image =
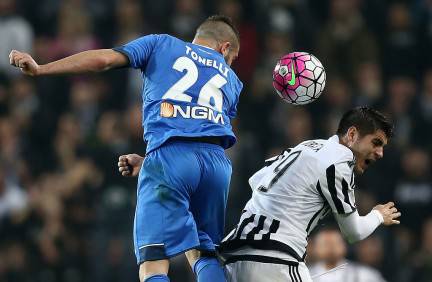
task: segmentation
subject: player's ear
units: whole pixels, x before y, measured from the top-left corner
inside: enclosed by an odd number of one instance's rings
[[[228,41],[221,43],[220,48],[220,53],[225,57],[227,57],[229,53],[231,45],[232,44]]]
[[[347,131],[347,143],[348,147],[351,147],[357,140],[359,136],[359,133],[356,127],[355,126],[351,126]]]

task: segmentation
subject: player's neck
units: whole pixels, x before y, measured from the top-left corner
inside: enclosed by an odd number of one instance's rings
[[[217,44],[209,40],[195,37],[193,41],[191,42],[194,44],[200,45],[206,47],[216,50],[217,48]]]
[[[341,136],[343,137],[338,136],[339,142],[341,144],[349,148],[351,147],[349,146],[348,145],[348,141],[346,136]]]

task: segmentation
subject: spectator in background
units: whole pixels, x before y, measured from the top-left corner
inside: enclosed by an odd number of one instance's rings
[[[402,165],[402,171],[394,188],[394,198],[404,212],[406,219],[402,225],[408,227],[414,231],[420,232],[422,221],[426,218],[432,216],[432,180],[430,176],[431,170],[430,158],[427,152],[422,149],[413,147],[408,149],[403,153],[401,165]]]
[[[35,85],[27,78],[20,76],[12,80],[11,88],[10,90],[11,94],[8,101],[10,114],[13,120],[15,125],[25,131],[29,130],[32,123],[32,119],[34,115],[39,109],[40,104],[39,99],[36,92]]]
[[[90,78],[72,82],[71,86],[70,99],[70,110],[71,112],[77,120],[80,128],[80,134],[86,137],[89,136],[95,127],[97,118],[100,114],[101,110],[100,109],[101,100],[103,99],[103,94],[107,92],[103,90],[105,82],[95,79]]]
[[[376,62],[369,61],[371,62],[365,62],[360,64],[356,70],[355,74],[354,89],[353,101],[355,106],[365,105],[365,104],[373,106],[380,102],[383,97],[383,81],[381,69],[379,64]]]
[[[320,116],[320,127],[324,129],[323,136],[331,136],[332,134],[337,128],[339,121],[346,109],[350,107],[352,103],[352,90],[347,80],[340,76],[334,76],[326,85],[326,95],[323,95],[321,103]]]
[[[406,281],[426,282],[431,281],[432,273],[432,218],[430,217],[424,221],[423,228],[421,236],[421,243],[420,248],[417,255],[413,259],[411,263],[413,267],[412,275],[411,280]]]
[[[383,50],[382,54],[386,74],[391,75],[418,75],[419,66],[421,65],[423,60],[420,56],[416,34],[415,26],[411,16],[408,4],[401,1],[395,1],[389,5],[387,13],[387,31],[385,35]]]
[[[15,214],[23,211],[27,207],[28,201],[27,193],[23,191],[23,189],[12,182],[10,178],[9,180],[6,175],[6,168],[0,162],[0,229],[2,224],[2,220],[6,217],[11,216]]]
[[[254,22],[245,16],[240,2],[232,0],[225,0],[221,1],[218,1],[218,11],[222,14],[229,16],[231,18],[238,28],[243,46],[247,46],[247,48],[242,48],[239,52],[239,58],[233,63],[233,67],[237,72],[241,80],[247,82],[251,80],[257,63],[258,57],[259,47],[257,29]]]
[[[432,130],[424,130],[428,128],[432,128],[432,69],[429,69],[424,72],[423,79],[423,83],[418,97],[415,97],[416,101],[416,109],[418,109],[414,115],[415,119],[415,123],[413,125],[413,136],[412,140],[415,145],[427,148],[432,150],[432,146],[430,141],[432,138]]]
[[[83,6],[72,5],[68,2],[63,2],[58,13],[58,23],[56,36],[53,40],[49,40],[45,46],[38,46],[38,55],[41,56],[41,60],[46,61],[52,61],[84,50],[100,48],[100,43],[97,37],[93,33],[93,24],[90,15],[87,10],[85,10]]]
[[[328,227],[321,230],[313,239],[313,253],[317,262],[310,267],[310,272],[314,282],[383,282],[385,281],[379,272],[373,268],[350,261],[346,259],[347,249],[346,244],[337,228]]]
[[[282,144],[280,145],[291,147],[296,145],[300,143],[305,140],[310,140],[312,136],[312,119],[310,113],[303,108],[296,108],[286,111],[284,118],[280,120],[281,122],[280,127],[283,132]]]
[[[400,148],[408,145],[413,140],[411,140],[413,125],[414,124],[412,115],[413,111],[413,100],[416,94],[416,86],[415,82],[412,78],[405,76],[397,76],[390,79],[388,83],[388,92],[386,110],[394,121],[395,123],[395,134],[393,139],[394,144]]]
[[[382,238],[378,234],[374,234],[369,237],[355,245],[355,257],[357,262],[364,265],[377,269],[381,271],[384,269],[385,265],[384,258],[385,254],[384,243]]]
[[[14,48],[18,48],[26,51],[27,52],[32,52],[33,38],[33,31],[28,21],[15,13],[16,0],[2,0],[0,3],[0,36],[1,40],[0,49],[0,72],[9,75],[16,75],[19,73],[15,69],[11,69],[6,55]]]
[[[378,56],[378,47],[373,37],[369,32],[364,24],[364,20],[360,12],[359,5],[359,1],[353,0],[332,0],[330,3],[330,15],[329,19],[325,25],[320,31],[316,46],[318,58],[320,58],[325,67],[329,77],[333,74],[337,74],[352,81],[354,72],[360,64],[366,61],[376,61]]]
[[[198,0],[175,0],[174,3],[175,7],[173,15],[170,17],[171,27],[174,36],[181,38],[187,41],[192,40],[195,34],[196,28],[205,18],[204,14],[202,10],[202,2]]]
[[[118,46],[135,38],[139,38],[144,34],[149,34],[150,32],[147,22],[148,18],[144,16],[141,2],[137,0],[122,0],[117,2],[115,8],[115,25],[116,31],[114,37],[114,45]],[[141,74],[131,69],[127,69],[125,72],[125,79],[120,80],[120,82],[116,79],[112,79],[111,84],[112,88],[114,88],[114,100],[113,104],[124,104],[129,105],[135,103],[140,103],[140,96],[135,93],[139,93],[143,85]],[[118,92],[124,92],[126,87],[127,99],[122,99],[124,98],[115,94]],[[126,79],[126,83],[122,81]]]

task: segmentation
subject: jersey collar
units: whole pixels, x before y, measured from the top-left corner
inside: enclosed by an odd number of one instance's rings
[[[355,157],[351,149],[344,145],[340,143],[339,136],[337,135],[332,135],[328,140],[337,144],[339,149],[344,151],[349,152],[350,155],[352,155],[352,162],[355,163]]]
[[[221,53],[220,53],[214,49],[208,46],[203,45],[194,43],[191,42],[191,44],[207,49],[205,51],[209,52],[207,51],[209,51],[213,53],[222,57],[223,57]]]

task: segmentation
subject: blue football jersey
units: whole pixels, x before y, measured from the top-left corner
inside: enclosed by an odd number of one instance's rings
[[[234,72],[226,63],[222,55],[213,49],[180,40],[172,36],[159,34],[145,36],[113,49],[124,54],[129,58],[130,66],[141,70],[144,82],[142,90],[144,139],[147,143],[147,153],[159,147],[171,137],[194,137],[217,136],[222,138],[224,148],[229,148],[235,143],[236,139],[229,120],[236,116],[236,108],[243,85]]]

